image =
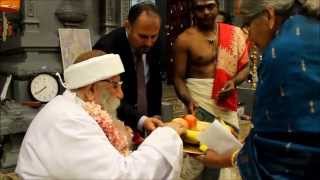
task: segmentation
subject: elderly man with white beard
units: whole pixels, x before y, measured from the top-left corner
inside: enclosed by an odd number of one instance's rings
[[[106,54],[101,51],[90,51],[79,56],[74,64],[65,69],[64,75],[66,91],[53,99],[41,110],[32,122],[25,136],[20,150],[16,172],[22,179],[174,179],[179,176],[182,157],[182,142],[179,136],[186,130],[180,124],[170,123],[164,127],[160,127],[153,131],[133,153],[130,148],[131,130],[120,121],[115,119],[116,110],[123,95],[121,88],[120,73],[125,72],[119,55],[113,54]]]

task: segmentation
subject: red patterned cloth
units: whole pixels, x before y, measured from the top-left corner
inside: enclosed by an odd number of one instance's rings
[[[138,131],[134,131],[133,136],[133,137],[132,141],[134,145],[140,145],[144,140],[142,133]]]
[[[247,40],[247,37],[241,29],[237,27],[228,24],[218,23],[218,46],[217,65],[214,76],[214,84],[212,92],[212,97],[216,102],[220,106],[232,111],[237,111],[238,97],[236,90],[232,90],[231,95],[227,98],[223,100],[219,99],[219,93],[224,86],[227,81],[232,79],[237,73],[243,69],[248,62],[248,54],[249,44]]]

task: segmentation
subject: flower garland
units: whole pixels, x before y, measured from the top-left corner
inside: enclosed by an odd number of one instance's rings
[[[87,102],[84,104],[84,108],[89,114],[89,115],[93,117],[102,129],[106,136],[114,147],[122,154],[124,155],[128,155],[130,151],[130,147],[128,137],[117,128],[113,122],[112,118],[110,116],[106,111],[101,108],[101,106],[93,102]]]

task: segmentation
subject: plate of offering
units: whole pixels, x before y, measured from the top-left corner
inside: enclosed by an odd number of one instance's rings
[[[211,123],[202,121],[200,121],[193,115],[189,114],[185,115],[185,116],[173,119],[172,121],[178,123],[182,124],[187,130],[185,134],[182,136],[183,144],[184,142],[184,147],[183,151],[186,153],[197,155],[204,154],[207,149],[206,145],[200,143],[198,139],[199,133],[207,129],[208,129]]]

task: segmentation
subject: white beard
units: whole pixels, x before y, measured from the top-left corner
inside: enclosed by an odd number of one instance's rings
[[[124,122],[120,121],[117,116],[117,108],[119,107],[120,103],[120,99],[112,95],[107,91],[103,91],[101,95],[101,101],[102,109],[104,109],[110,115],[113,122],[113,126],[114,124],[118,130],[119,130],[120,134],[126,136],[126,141],[127,139],[130,148],[131,148],[132,142],[133,133],[131,129],[130,128],[125,126]]]
[[[101,96],[101,104],[103,109],[108,112],[108,113],[111,117],[111,118],[115,120],[118,119],[117,116],[117,108],[119,107],[120,103],[120,99],[112,95],[107,91],[104,91]]]

